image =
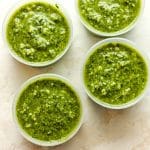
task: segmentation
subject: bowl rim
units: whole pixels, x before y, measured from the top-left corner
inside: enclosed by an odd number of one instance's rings
[[[73,26],[72,21],[70,17],[68,12],[66,10],[62,5],[61,3],[56,1],[50,0],[29,0],[31,1],[26,0],[22,0],[17,2],[13,5],[9,9],[4,19],[2,27],[2,34],[4,43],[7,48],[8,51],[13,58],[19,62],[26,65],[33,67],[43,67],[54,64],[56,62],[60,60],[68,51],[71,46],[73,39]],[[29,4],[33,2],[40,2],[47,3],[54,7],[56,7],[56,4],[59,8],[60,9],[56,9],[61,13],[62,13],[65,18],[69,28],[69,37],[68,42],[66,46],[62,52],[57,56],[53,59],[48,61],[40,62],[31,62],[22,58],[22,57],[15,53],[13,49],[11,47],[7,39],[7,27],[10,17],[21,7],[27,4]]]
[[[141,6],[138,14],[136,18],[126,27],[118,31],[109,33],[110,32],[103,32],[96,29],[89,24],[81,15],[80,10],[78,6],[79,4],[79,0],[75,0],[75,3],[76,11],[78,15],[80,21],[87,30],[96,35],[102,37],[110,37],[119,36],[124,34],[132,30],[138,23],[139,21],[140,23],[141,18],[142,18],[145,6],[145,0],[140,0]]]
[[[140,48],[133,42],[129,40],[128,39],[115,37],[116,38],[111,38],[105,39],[101,41],[98,42],[91,47],[87,53],[84,60],[82,64],[81,74],[82,82],[83,87],[85,91],[91,100],[92,100],[96,103],[106,108],[111,109],[117,109],[115,110],[125,109],[135,105],[136,104],[142,100],[143,98],[147,93],[150,87],[150,63],[148,55],[145,52],[145,51]],[[97,48],[101,47],[106,44],[109,43],[113,43],[111,42],[118,43],[122,43],[134,49],[143,59],[146,65],[147,69],[147,82],[144,89],[143,90],[137,97],[130,101],[126,103],[118,105],[115,105],[104,102],[101,100],[95,97],[90,91],[87,87],[85,82],[84,73],[85,66],[87,62],[88,59],[91,55]]]
[[[69,80],[62,76],[57,74],[47,73],[43,73],[45,74],[40,74],[32,77],[25,81],[18,90],[15,95],[13,100],[12,107],[12,115],[14,123],[17,128],[17,129],[24,138],[30,142],[37,145],[42,146],[56,146],[64,143],[68,141],[74,137],[76,135],[83,123],[84,112],[83,107],[83,102],[79,94],[78,95],[78,91]],[[61,81],[71,88],[78,98],[80,105],[80,116],[79,120],[77,124],[71,132],[65,137],[64,137],[60,140],[45,141],[39,140],[30,136],[21,126],[18,119],[17,120],[16,107],[18,100],[18,99],[25,88],[29,86],[31,84],[42,79],[57,79]]]

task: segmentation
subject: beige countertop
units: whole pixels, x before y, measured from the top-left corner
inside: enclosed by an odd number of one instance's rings
[[[66,8],[72,18],[74,30],[74,36],[72,45],[68,53],[57,63],[51,66],[44,68],[34,68],[21,64],[13,59],[9,54],[3,42],[2,36],[2,32],[0,29],[0,150],[70,150],[150,150],[150,93],[139,103],[133,107],[128,109],[119,111],[106,109],[99,106],[90,100],[85,93],[82,86],[80,73],[83,59],[86,53],[90,47],[102,38],[95,36],[87,31],[80,22],[75,10],[74,0],[68,0],[66,4],[66,0],[59,0]],[[83,101],[85,114],[84,121],[83,125],[75,137],[68,142],[60,146],[52,148],[44,148],[36,146],[25,140],[18,132],[13,122],[12,117],[11,109],[12,105],[13,97],[16,91],[24,81],[33,76],[42,73],[47,73],[47,72],[60,74],[70,79],[75,86],[79,91]],[[129,33],[125,35],[121,36],[131,40],[138,44],[150,57],[150,1],[146,0],[145,10],[142,18],[138,25]],[[2,30],[3,21],[10,7],[14,4],[20,0],[0,0],[0,27]]]

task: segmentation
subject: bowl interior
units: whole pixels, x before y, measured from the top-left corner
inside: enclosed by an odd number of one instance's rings
[[[18,91],[16,95],[14,100],[12,109],[13,113],[13,118],[15,123],[17,127],[17,128],[23,137],[29,141],[37,145],[44,146],[55,146],[63,143],[71,139],[78,131],[81,126],[83,119],[83,105],[81,100],[76,90],[67,79],[59,75],[53,74],[40,74],[42,75],[38,75],[34,77],[33,77],[25,82]],[[16,111],[16,107],[18,99],[19,99],[20,95],[24,89],[30,85],[30,84],[42,79],[57,79],[63,82],[67,85],[74,91],[77,96],[80,103],[80,117],[78,122],[76,126],[68,135],[60,140],[50,141],[43,141],[33,138],[27,133],[26,132],[21,126],[17,117]]]
[[[79,0],[75,0],[77,1],[75,3],[77,12],[79,15],[79,17],[82,24],[91,32],[96,35],[104,37],[112,37],[121,35],[126,33],[133,29],[135,26],[139,21],[142,16],[144,10],[145,0],[140,0],[140,4],[141,2],[140,6],[141,6],[136,18],[126,27],[120,30],[115,32],[110,32],[112,33],[108,32],[103,32],[99,30],[96,29],[89,24],[83,17],[80,12],[79,5]]]
[[[102,106],[107,108],[114,109],[122,109],[130,107],[134,105],[140,101],[144,96],[147,92],[149,88],[150,82],[150,71],[149,67],[150,67],[149,59],[145,53],[145,52],[139,49],[139,47],[132,42],[126,39],[120,38],[108,38],[110,39],[106,39],[101,41],[97,43],[93,46],[91,47],[86,56],[83,64],[82,76],[83,84],[85,90],[88,95],[93,101]],[[102,47],[102,46],[107,44],[110,43],[114,43],[112,42],[117,43],[122,43],[130,47],[135,49],[140,55],[143,59],[145,62],[147,69],[147,81],[145,87],[141,93],[141,94],[138,95],[135,99],[131,100],[128,102],[123,104],[117,105],[115,105],[104,102],[93,95],[90,91],[86,85],[84,77],[84,73],[85,67],[87,61],[91,55],[92,54],[94,53],[96,49]]]
[[[3,25],[3,34],[4,42],[7,47],[8,50],[12,57],[16,59],[18,61],[24,64],[35,67],[42,67],[50,65],[56,62],[63,57],[68,50],[71,45],[73,36],[73,31],[72,22],[68,14],[61,4],[60,4],[57,2],[50,0],[30,0],[30,2],[26,0],[23,0],[19,2],[14,5],[9,11],[6,17],[5,18]],[[59,54],[52,60],[41,62],[31,62],[24,59],[16,54],[9,44],[9,43],[6,36],[7,32],[7,26],[10,18],[18,9],[26,4],[32,3],[33,2],[40,2],[47,3],[54,7],[58,6],[58,11],[62,13],[65,18],[67,22],[69,29],[69,37],[68,42],[64,50]]]

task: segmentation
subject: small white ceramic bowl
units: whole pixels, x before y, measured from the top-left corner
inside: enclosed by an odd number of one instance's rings
[[[119,31],[110,33],[107,32],[103,32],[98,30],[93,27],[88,23],[86,22],[88,21],[84,21],[86,20],[82,17],[78,6],[79,4],[78,5],[79,0],[75,0],[76,4],[74,5],[76,5],[76,9],[81,22],[89,31],[96,35],[104,37],[109,37],[118,36],[126,33],[133,29],[139,21],[143,14],[144,8],[145,0],[141,0],[141,5],[139,14],[133,22],[125,28]]]
[[[31,142],[32,143],[41,146],[54,146],[62,144],[66,142],[72,138],[77,133],[81,126],[83,122],[83,105],[82,100],[81,100],[79,95],[78,95],[77,91],[67,79],[59,75],[53,74],[41,74],[36,76],[35,76],[29,79],[21,86],[19,90],[15,96],[12,107],[12,113],[15,125],[16,125],[18,130],[24,138]],[[33,138],[28,134],[26,132],[21,126],[18,120],[16,112],[16,107],[18,99],[22,91],[28,86],[32,83],[36,81],[44,78],[48,79],[57,79],[62,81],[68,85],[76,94],[78,98],[80,101],[80,108],[81,106],[80,113],[80,119],[77,125],[73,131],[64,138],[60,140],[54,141],[49,141],[51,142],[45,141],[43,141]]]
[[[9,11],[4,21],[3,28],[3,34],[4,42],[7,47],[8,50],[12,57],[16,59],[18,61],[29,66],[36,67],[44,67],[52,64],[56,62],[62,58],[68,50],[70,48],[73,38],[73,31],[72,22],[68,14],[65,9],[65,8],[62,7],[59,3],[52,0],[29,0],[31,1],[25,0],[23,0],[19,2],[12,7]],[[68,43],[66,47],[63,52],[58,55],[57,57],[52,60],[44,62],[30,62],[24,59],[19,56],[13,51],[9,45],[9,44],[6,37],[7,27],[8,22],[10,18],[16,11],[17,10],[22,6],[29,3],[33,3],[31,2],[41,2],[48,3],[53,6],[55,7],[57,5],[59,7],[59,11],[63,14],[67,21],[68,25],[70,29],[70,35]]]
[[[82,71],[82,80],[84,88],[89,97],[95,102],[100,105],[107,108],[112,109],[124,109],[130,107],[134,105],[143,99],[143,98],[147,92],[149,88],[150,82],[150,64],[149,59],[147,55],[148,54],[144,54],[146,53],[140,49],[137,45],[130,41],[126,39],[122,38],[110,38],[103,40],[97,43],[93,46],[91,47],[86,56],[83,64]],[[148,73],[147,82],[145,88],[141,93],[139,96],[132,100],[127,103],[118,105],[114,105],[107,103],[104,102],[99,99],[93,95],[87,87],[84,79],[84,72],[86,63],[88,59],[91,55],[96,49],[101,47],[106,44],[110,43],[114,43],[112,42],[118,43],[122,43],[131,47],[132,48],[134,48],[141,56],[145,61],[147,68]]]

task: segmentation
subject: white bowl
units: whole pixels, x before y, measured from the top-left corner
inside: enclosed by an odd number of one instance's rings
[[[130,41],[126,39],[122,38],[110,38],[103,40],[97,43],[93,46],[91,47],[86,56],[83,64],[82,71],[82,80],[84,88],[89,97],[95,102],[100,105],[107,108],[112,109],[124,109],[130,107],[134,105],[143,99],[143,98],[148,91],[150,83],[150,68],[149,70],[150,66],[149,59],[147,55],[147,54],[143,53],[145,52],[141,50],[140,49],[137,45]],[[113,42],[122,43],[131,47],[135,49],[141,56],[144,60],[147,67],[148,74],[147,81],[146,85],[144,89],[139,96],[138,95],[135,99],[131,100],[128,102],[124,104],[116,105],[111,104],[104,102],[93,95],[87,87],[84,79],[84,73],[85,65],[88,59],[91,55],[97,48],[101,47],[106,44],[108,43],[112,43]]]
[[[14,5],[9,11],[4,21],[3,26],[3,34],[4,42],[7,47],[8,50],[12,57],[16,59],[18,61],[29,66],[36,67],[42,67],[50,65],[56,62],[62,58],[68,50],[70,48],[73,38],[73,31],[72,22],[68,14],[65,9],[66,8],[64,8],[58,3],[52,0],[29,0],[31,1],[25,0],[23,0],[19,2]],[[16,11],[18,9],[22,6],[29,3],[33,3],[31,2],[43,2],[48,3],[53,6],[55,7],[56,5],[59,6],[59,9],[62,14],[63,14],[66,19],[67,22],[70,29],[70,35],[68,43],[66,47],[63,52],[58,55],[57,57],[52,60],[43,62],[31,62],[24,59],[19,56],[13,51],[9,45],[9,43],[8,43],[6,35],[7,25],[10,18]]]
[[[126,33],[133,29],[139,21],[143,14],[144,8],[145,0],[141,0],[141,6],[139,14],[133,22],[129,25],[123,29],[119,31],[115,32],[107,33],[109,32],[103,32],[98,30],[93,27],[86,21],[84,19],[81,15],[78,5],[80,4],[78,4],[79,0],[75,0],[76,4],[74,5],[76,5],[76,9],[81,22],[89,31],[96,35],[104,37],[109,37],[118,36]]]
[[[65,142],[66,142],[72,138],[77,133],[81,126],[83,121],[83,106],[82,101],[79,96],[77,92],[77,91],[67,79],[59,75],[53,74],[42,74],[35,76],[29,79],[21,86],[14,99],[12,107],[12,113],[15,125],[16,125],[18,130],[25,139],[26,139],[34,144],[42,146],[54,146],[62,144]],[[80,117],[80,119],[77,125],[73,131],[67,135],[68,136],[60,140],[54,141],[49,141],[51,142],[46,141],[42,141],[31,137],[21,126],[18,120],[16,112],[16,107],[18,99],[21,93],[27,86],[36,81],[40,79],[45,79],[43,78],[57,79],[62,81],[68,85],[76,94],[80,101],[80,108],[81,106],[80,114],[81,112]]]

